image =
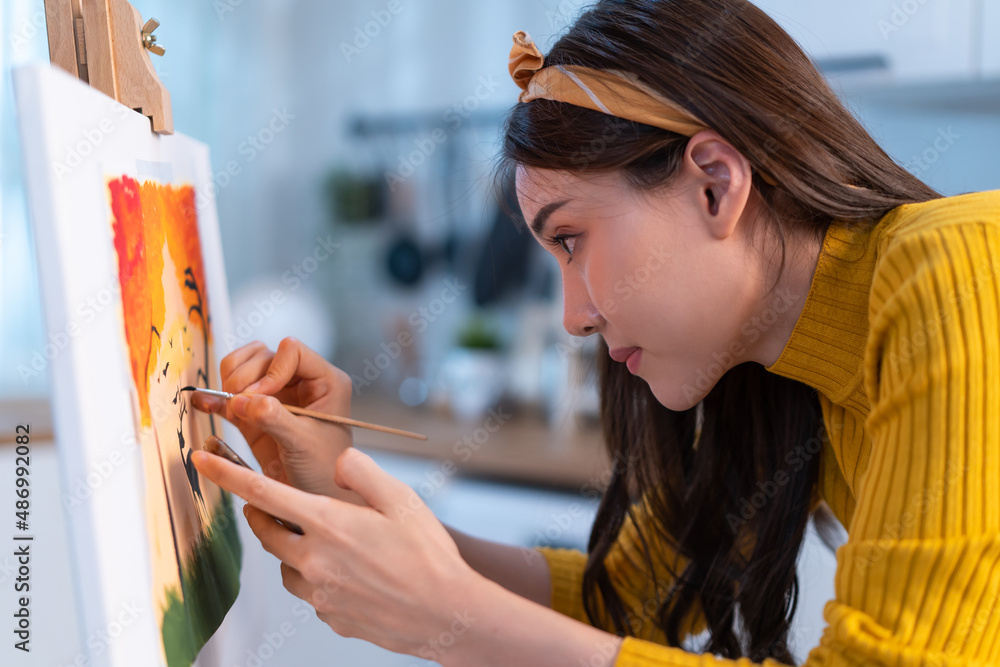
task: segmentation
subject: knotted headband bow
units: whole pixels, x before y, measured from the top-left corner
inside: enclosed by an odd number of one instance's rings
[[[518,31],[513,36],[514,44],[510,52],[509,69],[511,76],[521,89],[518,101],[525,103],[537,99],[547,99],[583,107],[628,120],[664,129],[689,137],[709,127],[685,109],[642,82],[633,74],[616,70],[603,70],[567,65],[544,66],[544,57],[526,32]],[[776,185],[776,181],[759,171],[767,184]]]

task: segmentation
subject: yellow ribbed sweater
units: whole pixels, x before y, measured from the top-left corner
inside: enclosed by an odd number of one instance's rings
[[[848,531],[848,540],[836,553],[835,597],[824,605],[825,628],[820,644],[810,651],[805,665],[1000,666],[1000,189],[896,207],[874,226],[863,230],[837,221],[828,230],[805,306],[779,359],[766,370],[816,387],[829,437],[821,451],[819,492]],[[730,661],[665,646],[665,637],[652,623],[656,596],[643,565],[634,523],[627,521],[605,563],[619,593],[632,611],[630,623],[638,635],[624,638],[615,667],[687,667],[713,664],[753,665],[749,659]],[[540,548],[551,569],[553,609],[587,623],[581,596],[584,554],[576,550]],[[691,620],[692,631],[705,627],[702,619]],[[645,505],[638,505],[640,525]]]

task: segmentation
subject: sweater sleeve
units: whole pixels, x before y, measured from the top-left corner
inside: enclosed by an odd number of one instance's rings
[[[819,645],[811,649],[805,665],[983,666],[1000,664],[1000,284],[1000,225],[984,222],[934,225],[889,241],[874,271],[869,313],[871,329],[865,356],[866,386],[872,409],[868,419],[872,448],[869,466],[857,490],[857,504],[846,544],[838,549],[834,598],[823,607],[826,626]],[[749,659],[721,660],[627,636],[615,663],[617,667],[681,667],[727,663],[746,667],[753,664]],[[777,667],[779,663],[769,659],[762,664]]]
[[[626,610],[625,621],[631,633],[646,640],[662,644],[667,642],[665,635],[656,623],[655,615],[657,600],[665,598],[673,578],[660,563],[667,562],[677,572],[685,563],[670,546],[655,540],[653,531],[649,527],[649,509],[645,501],[633,505],[636,522],[627,516],[618,537],[605,559],[605,566]],[[553,609],[582,622],[589,623],[582,601],[583,575],[588,556],[577,550],[561,548],[539,547],[538,551],[544,555],[548,563],[551,581],[551,605]],[[642,539],[651,541],[651,549],[659,558],[656,567],[657,578],[655,583],[643,556]],[[683,630],[696,633],[705,627],[699,610],[695,607],[689,615]],[[605,615],[604,605],[598,595],[598,613],[603,622],[596,624],[603,629],[613,632],[613,625]]]

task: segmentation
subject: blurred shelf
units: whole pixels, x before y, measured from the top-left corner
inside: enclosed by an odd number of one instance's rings
[[[30,429],[30,441],[51,440],[53,435],[50,404],[47,398],[38,397],[36,398],[8,398],[0,399],[0,443],[14,443],[17,434],[15,430],[18,425],[27,425]]]
[[[364,429],[355,429],[355,444],[362,449],[370,449],[442,461],[442,465],[454,464],[456,474],[505,482],[578,492],[604,488],[610,466],[601,432],[594,426],[578,427],[571,422],[556,431],[536,416],[510,412],[502,405],[498,414],[502,423],[491,433],[487,427],[494,423],[484,419],[475,424],[465,425],[427,409],[417,409],[371,395],[356,399],[352,406],[352,418],[420,432],[429,436],[426,442]],[[46,398],[0,400],[0,443],[13,443],[17,424],[29,424],[32,441],[53,438],[50,404]]]
[[[993,114],[1000,113],[1000,77],[970,81],[930,83],[900,85],[854,84],[847,82],[835,82],[835,87],[841,96],[849,99],[860,98],[867,102],[892,107],[937,112]]]
[[[487,430],[485,417],[477,423],[463,424],[429,409],[411,408],[388,399],[361,396],[352,403],[352,418],[427,434],[426,442],[364,429],[355,429],[354,440],[358,447],[433,459],[454,464],[457,474],[513,483],[575,491],[604,488],[610,466],[602,434],[597,427],[568,424],[556,431],[537,416],[517,413],[507,419],[493,433]]]

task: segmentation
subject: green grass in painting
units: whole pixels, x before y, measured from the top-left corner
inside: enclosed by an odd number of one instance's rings
[[[182,570],[183,601],[175,587],[168,590],[162,625],[162,638],[169,667],[189,667],[203,646],[219,626],[238,595],[242,548],[234,515],[230,493],[224,493],[207,531],[202,536]]]

